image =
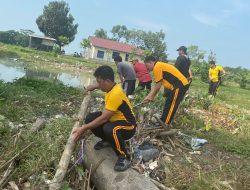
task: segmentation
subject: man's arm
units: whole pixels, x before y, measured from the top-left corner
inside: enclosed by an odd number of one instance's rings
[[[87,130],[96,128],[96,127],[100,126],[105,123],[109,121],[109,120],[112,116],[115,113],[111,111],[105,109],[102,113],[102,115],[96,118],[96,119],[89,123],[81,126],[82,127],[76,128],[75,128],[72,134],[75,136],[73,138],[75,142],[78,141],[82,134],[84,134]]]
[[[223,75],[227,73],[225,71],[222,67],[222,73]]]
[[[122,85],[124,81],[124,80],[123,76],[121,76],[123,75],[119,73],[119,77],[121,82]]]
[[[154,87],[149,94],[145,97],[143,102],[147,103],[154,100],[155,95],[156,96],[160,89],[162,85],[162,80],[160,80],[160,81],[156,83]]]
[[[175,67],[179,70],[181,66],[180,64],[181,62],[181,58],[182,57],[178,56],[176,62],[175,63]]]
[[[187,79],[191,84],[192,80],[192,72],[190,68],[188,72],[189,73],[189,77]]]
[[[85,90],[88,92],[88,91],[92,91],[96,89],[99,89],[99,84],[97,83],[95,84],[94,84],[87,86]]]

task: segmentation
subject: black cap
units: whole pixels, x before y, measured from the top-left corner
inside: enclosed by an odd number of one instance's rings
[[[208,63],[210,64],[214,64],[215,66],[215,60],[214,62],[213,60]]]
[[[156,62],[157,61],[155,57],[151,55],[146,57],[145,56],[144,62],[146,63],[150,61]]]
[[[181,46],[175,51],[183,50],[185,53],[187,50],[187,48],[185,46]]]

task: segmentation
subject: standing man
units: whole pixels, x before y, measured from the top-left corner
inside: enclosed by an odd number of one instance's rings
[[[167,124],[170,124],[178,107],[184,96],[189,87],[189,83],[185,76],[174,66],[170,64],[162,62],[156,61],[155,57],[151,56],[149,56],[145,58],[145,64],[148,70],[153,72],[156,84],[149,94],[144,98],[144,102],[146,103],[154,100],[154,98],[157,94],[162,86],[172,91],[168,92],[168,96],[166,100],[161,118],[161,120]]]
[[[217,90],[220,83],[221,82],[219,78],[221,74],[225,74],[225,73],[224,69],[220,66],[215,65],[215,62],[214,61],[210,61],[209,64],[210,64],[209,75],[209,94],[213,95],[214,97],[216,94]]]
[[[181,46],[175,51],[178,51],[179,56],[177,58],[175,63],[175,67],[186,77],[189,83],[189,85],[191,84],[192,80],[192,73],[190,68],[191,62],[188,56],[187,55],[187,48],[185,46]],[[164,89],[164,97],[167,97],[169,92],[169,90],[165,88]]]
[[[190,69],[191,62],[187,55],[187,48],[184,46],[180,46],[177,50],[179,54],[175,63],[175,67],[186,77],[190,84],[192,81],[192,73]]]
[[[86,116],[85,122],[86,124],[81,126],[80,128],[76,128],[73,132],[74,138],[75,141],[79,140],[82,134],[84,134],[87,130],[91,130],[94,135],[102,139],[94,147],[94,149],[99,150],[108,146],[112,146],[118,156],[118,159],[114,167],[114,170],[119,171],[123,171],[130,167],[131,161],[129,160],[129,156],[125,147],[125,140],[132,138],[135,133],[136,129],[136,120],[130,103],[127,97],[120,86],[114,82],[114,73],[111,67],[104,65],[97,68],[94,73],[95,79],[96,77],[97,84],[91,85],[86,88],[87,91],[91,91],[95,89],[99,89],[105,92],[105,107],[103,112],[97,112],[91,113]]]
[[[122,58],[121,56],[117,56],[114,58],[115,64],[116,62],[118,72],[123,89],[127,96],[132,95],[135,89],[136,77],[135,71],[134,70],[132,66],[126,63],[124,63],[122,62]]]
[[[139,81],[138,87],[139,86],[141,90],[145,89],[146,86],[146,89],[151,90],[152,77],[151,76],[145,65],[146,64],[141,63],[140,64],[138,59],[134,59],[132,62],[136,75]]]

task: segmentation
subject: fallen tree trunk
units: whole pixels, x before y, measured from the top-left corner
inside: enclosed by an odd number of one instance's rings
[[[124,190],[145,190],[143,189],[152,190],[158,190],[155,184],[151,182],[150,178],[146,178],[146,177],[138,173],[131,168],[123,172],[118,172],[114,171],[114,167],[117,157],[114,152],[112,148],[107,148],[97,151],[92,148],[99,139],[93,135],[86,141],[84,148],[84,155],[83,157],[84,165],[88,170],[92,165],[92,172],[91,179],[97,188],[99,190],[117,190],[115,189]]]
[[[77,121],[76,121],[69,137],[63,153],[60,160],[57,171],[49,188],[51,190],[56,190],[61,188],[62,183],[67,171],[71,156],[75,147],[75,143],[73,140],[72,131],[73,133],[74,128],[80,127],[82,123],[83,119],[86,115],[89,102],[91,98],[90,94],[87,94],[84,98],[82,103],[81,106],[80,110],[78,114]]]

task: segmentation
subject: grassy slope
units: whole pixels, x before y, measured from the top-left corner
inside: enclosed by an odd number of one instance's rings
[[[218,90],[218,94],[215,98],[222,102],[225,102],[225,104],[233,105],[237,105],[240,108],[249,109],[250,105],[250,90],[237,87],[227,86],[220,86]],[[208,90],[208,83],[205,83],[197,79],[193,81],[193,82],[190,89],[193,91],[201,92],[202,93],[206,93]]]
[[[183,126],[183,130],[187,133],[202,138],[208,139],[210,144],[214,145],[223,151],[230,153],[232,152],[249,157],[250,147],[250,122],[249,113],[246,113],[250,105],[250,90],[241,89],[237,87],[225,86],[221,86],[217,96],[213,102],[208,101],[206,94],[209,85],[198,80],[194,80],[190,89],[190,94],[195,97],[194,103],[184,102],[182,107],[200,109],[205,114],[178,114],[175,120],[178,127]],[[19,98],[5,94],[1,94],[1,106],[3,106],[0,114],[7,115],[11,121],[25,123],[34,121],[34,117],[39,116],[39,113],[44,113],[48,117],[63,110],[67,110],[67,96],[61,96],[57,100],[58,94],[66,94],[71,92],[66,90],[65,93],[56,88],[54,91],[48,91],[50,84],[41,82],[27,81],[23,83],[19,81],[18,85],[14,84],[8,87],[12,91],[21,91]],[[0,45],[0,57],[18,57],[32,65],[33,64],[38,65],[47,64],[52,66],[56,63],[60,64],[63,63],[76,65],[80,64],[89,69],[95,68],[100,64],[94,63],[90,63],[82,59],[66,56],[54,57],[52,53],[39,52],[34,50],[12,46]],[[226,178],[231,179],[237,174],[230,171],[237,165],[233,166],[232,162],[222,164],[225,169],[212,174],[202,170],[196,173],[193,181],[186,184],[180,178],[178,187],[174,185],[176,183],[176,179],[170,182],[173,186],[180,188],[190,189],[211,189],[217,187],[211,187],[211,183],[220,178]],[[73,123],[69,121],[55,122],[50,124],[48,130],[51,130],[52,136],[63,135],[67,136],[67,132],[60,132],[61,124],[68,127],[64,129],[69,131],[69,127]],[[194,172],[194,167],[190,165],[190,170],[186,170],[177,166],[178,170],[175,174],[186,174],[190,171]],[[244,172],[249,172],[249,168],[245,167],[242,173],[237,173],[243,179],[239,179],[239,183],[244,183]],[[48,131],[44,131],[37,141],[43,142]],[[221,165],[217,165],[218,159],[213,162],[204,159],[207,165],[211,165],[215,162],[216,167],[221,167]],[[222,119],[213,124],[211,114]],[[209,110],[203,110],[202,105],[206,103],[211,104]],[[233,128],[226,128],[227,124],[224,120],[225,117],[227,123],[234,122]],[[29,166],[24,165],[26,173],[34,166],[31,163]],[[40,146],[36,145],[40,153],[48,144]],[[209,125],[213,127],[206,132],[204,128]],[[5,91],[6,86],[0,85],[1,91]],[[41,92],[46,93],[45,99],[42,99]],[[69,115],[77,110],[79,106],[75,105],[73,111]],[[60,105],[64,100],[66,102],[62,108]],[[2,134],[9,135],[7,131],[2,131]],[[234,129],[238,129],[237,133],[233,134]],[[58,153],[51,151],[54,156]],[[33,149],[36,157],[38,153]],[[225,176],[231,172],[232,176]],[[45,105],[51,105],[50,109]],[[8,125],[2,122],[1,125]],[[61,147],[63,142],[59,142]],[[46,152],[42,155],[46,157]],[[77,98],[81,97],[78,93]],[[40,88],[44,88],[44,92]],[[6,104],[2,103],[6,100]],[[24,97],[31,97],[28,99]],[[7,101],[9,105],[7,107]],[[56,127],[53,133],[54,127]],[[4,147],[6,144],[2,144]]]

